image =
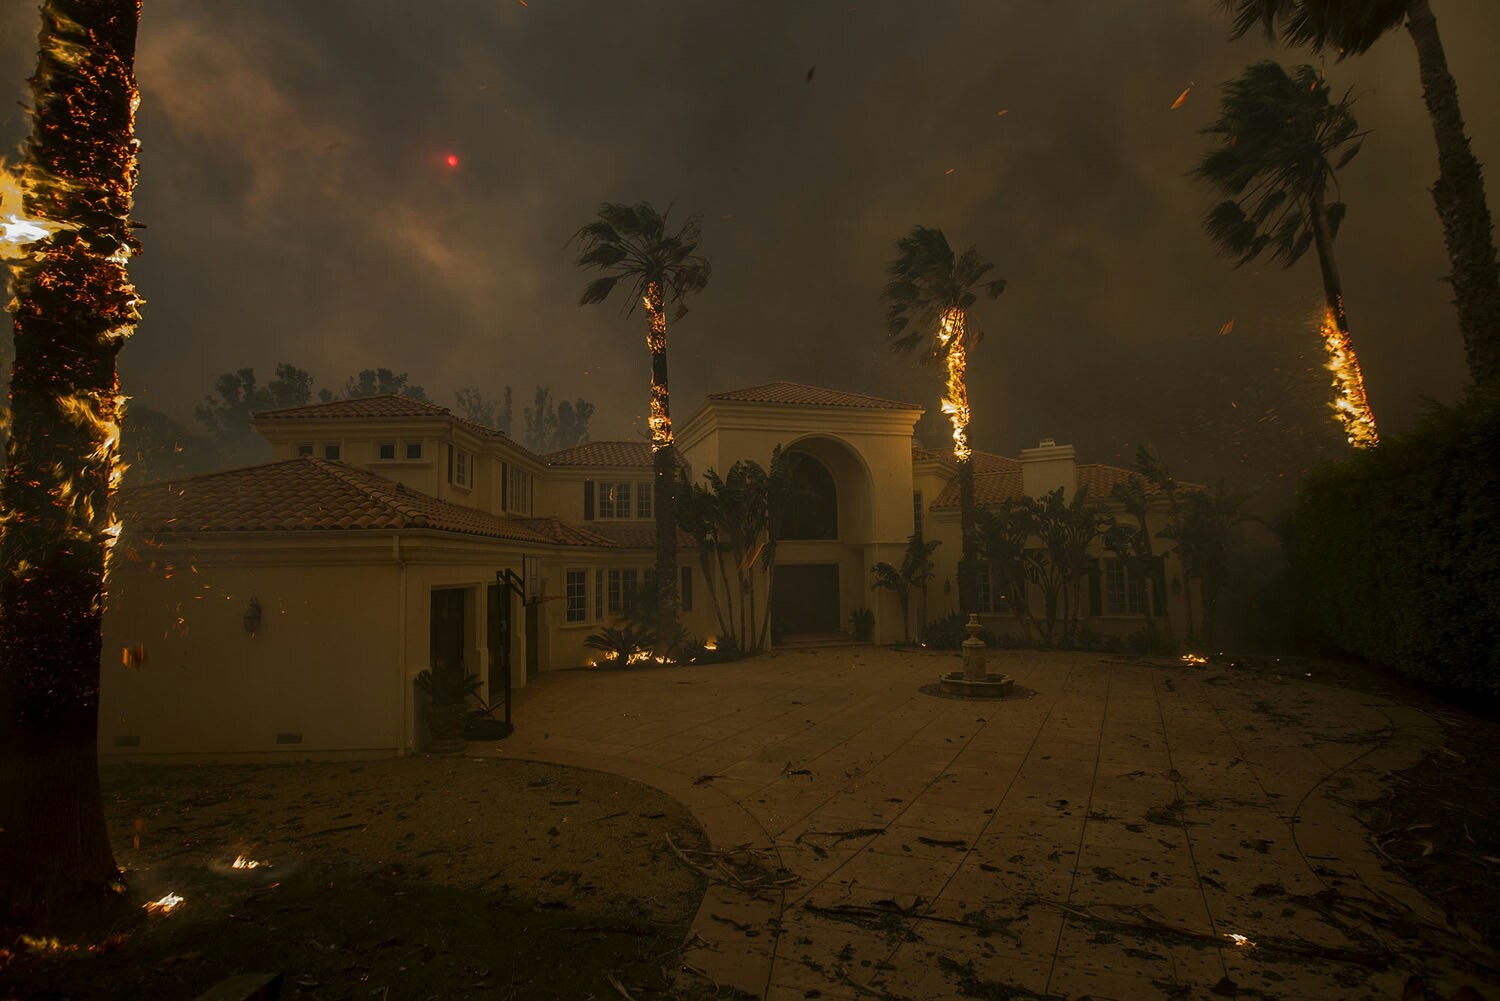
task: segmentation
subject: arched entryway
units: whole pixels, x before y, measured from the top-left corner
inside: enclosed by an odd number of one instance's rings
[[[786,450],[794,459],[791,502],[779,545],[771,598],[773,639],[778,642],[790,637],[830,634],[848,630],[850,612],[865,603],[860,602],[863,568],[861,552],[870,530],[870,476],[864,459],[846,443],[830,436],[810,436],[791,443]]]

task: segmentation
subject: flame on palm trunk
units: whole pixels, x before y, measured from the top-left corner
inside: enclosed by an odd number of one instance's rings
[[[653,363],[650,406],[648,421],[653,451],[659,451],[674,443],[667,403],[668,399],[668,388],[657,381]],[[654,280],[647,284],[642,300],[650,319],[647,341],[648,350],[654,358],[666,350],[667,323],[664,311],[664,303],[660,284]]]
[[[1328,356],[1326,367],[1333,375],[1334,399],[1331,406],[1345,432],[1349,444],[1357,448],[1373,448],[1379,443],[1375,419],[1367,398],[1362,374],[1348,331],[1341,328],[1334,307],[1326,307],[1322,315],[1319,332]]]
[[[947,370],[946,393],[941,402],[941,410],[948,415],[952,426],[953,450],[955,459],[961,462],[967,460],[971,454],[967,431],[971,416],[965,380],[966,368],[965,328],[966,318],[963,309],[953,308],[944,313],[940,319],[939,341],[944,350]]]

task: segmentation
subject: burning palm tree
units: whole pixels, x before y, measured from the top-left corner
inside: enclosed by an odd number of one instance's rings
[[[1223,86],[1219,118],[1202,132],[1218,138],[1214,148],[1202,158],[1194,174],[1231,197],[1212,208],[1205,221],[1206,231],[1221,252],[1241,266],[1265,252],[1289,268],[1311,248],[1316,248],[1326,298],[1319,331],[1328,355],[1327,367],[1334,373],[1335,400],[1332,405],[1351,445],[1372,448],[1379,440],[1350,333],[1332,245],[1347,206],[1329,199],[1330,184],[1338,197],[1337,172],[1359,152],[1362,140],[1348,94],[1336,104],[1330,100],[1329,87],[1314,66],[1302,65],[1289,72],[1275,61],[1262,61]]]
[[[1452,270],[1451,279],[1471,377],[1478,386],[1500,382],[1500,271],[1480,164],[1473,154],[1461,112],[1456,83],[1448,68],[1445,52],[1429,0],[1221,0],[1233,19],[1232,35],[1237,38],[1260,26],[1269,37],[1279,33],[1290,45],[1307,45],[1315,52],[1334,48],[1340,59],[1365,52],[1381,38],[1403,25],[1415,44],[1423,93],[1438,150],[1439,175],[1432,192]]]
[[[711,271],[708,260],[696,252],[700,237],[700,217],[691,215],[674,235],[666,232],[667,213],[659,213],[649,202],[633,204],[603,203],[595,220],[579,229],[575,237],[581,248],[576,265],[605,272],[585,286],[579,305],[603,303],[622,281],[628,286],[627,315],[640,303],[649,317],[646,342],[651,361],[651,390],[648,421],[654,457],[654,512],[656,532],[656,574],[660,628],[666,646],[679,634],[679,605],[675,547],[676,515],[675,511],[676,455],[670,417],[667,366],[667,306],[676,304],[675,320],[686,314],[685,300],[705,288]]]
[[[17,180],[22,202],[3,209],[25,222],[28,245],[13,264],[15,354],[10,395],[11,425],[0,492],[0,789],[0,908],[21,919],[42,916],[71,902],[105,894],[118,877],[100,805],[96,746],[103,610],[109,555],[121,527],[111,514],[111,496],[123,472],[118,450],[123,401],[114,362],[137,321],[140,301],[128,277],[126,262],[138,248],[129,220],[137,171],[134,120],[139,98],[132,71],[141,0],[47,0],[42,6],[38,69],[32,79],[32,130]]]
[[[924,361],[943,360],[947,375],[942,407],[952,425],[953,453],[959,467],[962,552],[959,574],[959,605],[964,615],[977,611],[977,591],[974,576],[978,563],[978,543],[969,428],[971,413],[966,384],[967,357],[983,335],[969,324],[968,310],[977,300],[980,291],[995,299],[1006,289],[1004,279],[984,280],[995,265],[982,259],[972,246],[956,257],[940,229],[918,226],[897,241],[898,257],[890,263],[882,297],[888,308],[887,325],[893,350],[902,353],[920,352]]]

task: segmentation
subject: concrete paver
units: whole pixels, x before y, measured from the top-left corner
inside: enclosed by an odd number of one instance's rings
[[[780,653],[722,666],[544,674],[518,695],[516,735],[487,752],[599,768],[658,786],[688,804],[719,851],[748,845],[777,860],[791,877],[750,887],[713,884],[700,910],[686,965],[757,997],[932,999],[1005,995],[1006,989],[1049,998],[1216,998],[1235,985],[1266,998],[1395,997],[1407,972],[1420,971],[1438,983],[1480,982],[1465,965],[1477,952],[1369,849],[1351,804],[1377,794],[1384,773],[1411,765],[1442,739],[1437,724],[1418,710],[1296,678],[1281,682],[1248,672],[1082,654],[995,651],[995,664],[1033,694],[995,704],[938,698],[917,691],[954,665],[950,656],[850,646]],[[1393,937],[1391,917],[1422,928],[1418,941]]]

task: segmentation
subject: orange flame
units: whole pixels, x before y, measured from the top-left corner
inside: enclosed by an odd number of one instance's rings
[[[953,308],[944,313],[940,320],[939,341],[945,351],[947,370],[946,394],[941,402],[941,410],[949,416],[953,430],[954,456],[960,463],[971,456],[967,431],[971,417],[965,379],[966,367],[965,329],[967,317],[961,308]]]
[[[169,892],[157,900],[147,903],[142,906],[149,913],[170,913],[184,902],[185,898],[173,892]]]
[[[1334,375],[1335,398],[1331,406],[1344,430],[1349,444],[1357,448],[1373,448],[1379,443],[1375,419],[1367,398],[1363,378],[1351,340],[1346,330],[1341,330],[1333,307],[1326,307],[1323,313],[1319,332],[1329,358],[1325,366]]]
[[[667,387],[657,383],[653,366],[650,407],[648,419],[653,451],[659,451],[674,443],[667,403],[668,399]],[[652,281],[647,284],[642,302],[650,317],[650,325],[647,337],[647,349],[654,356],[666,351],[667,324],[661,287],[658,282]]]

